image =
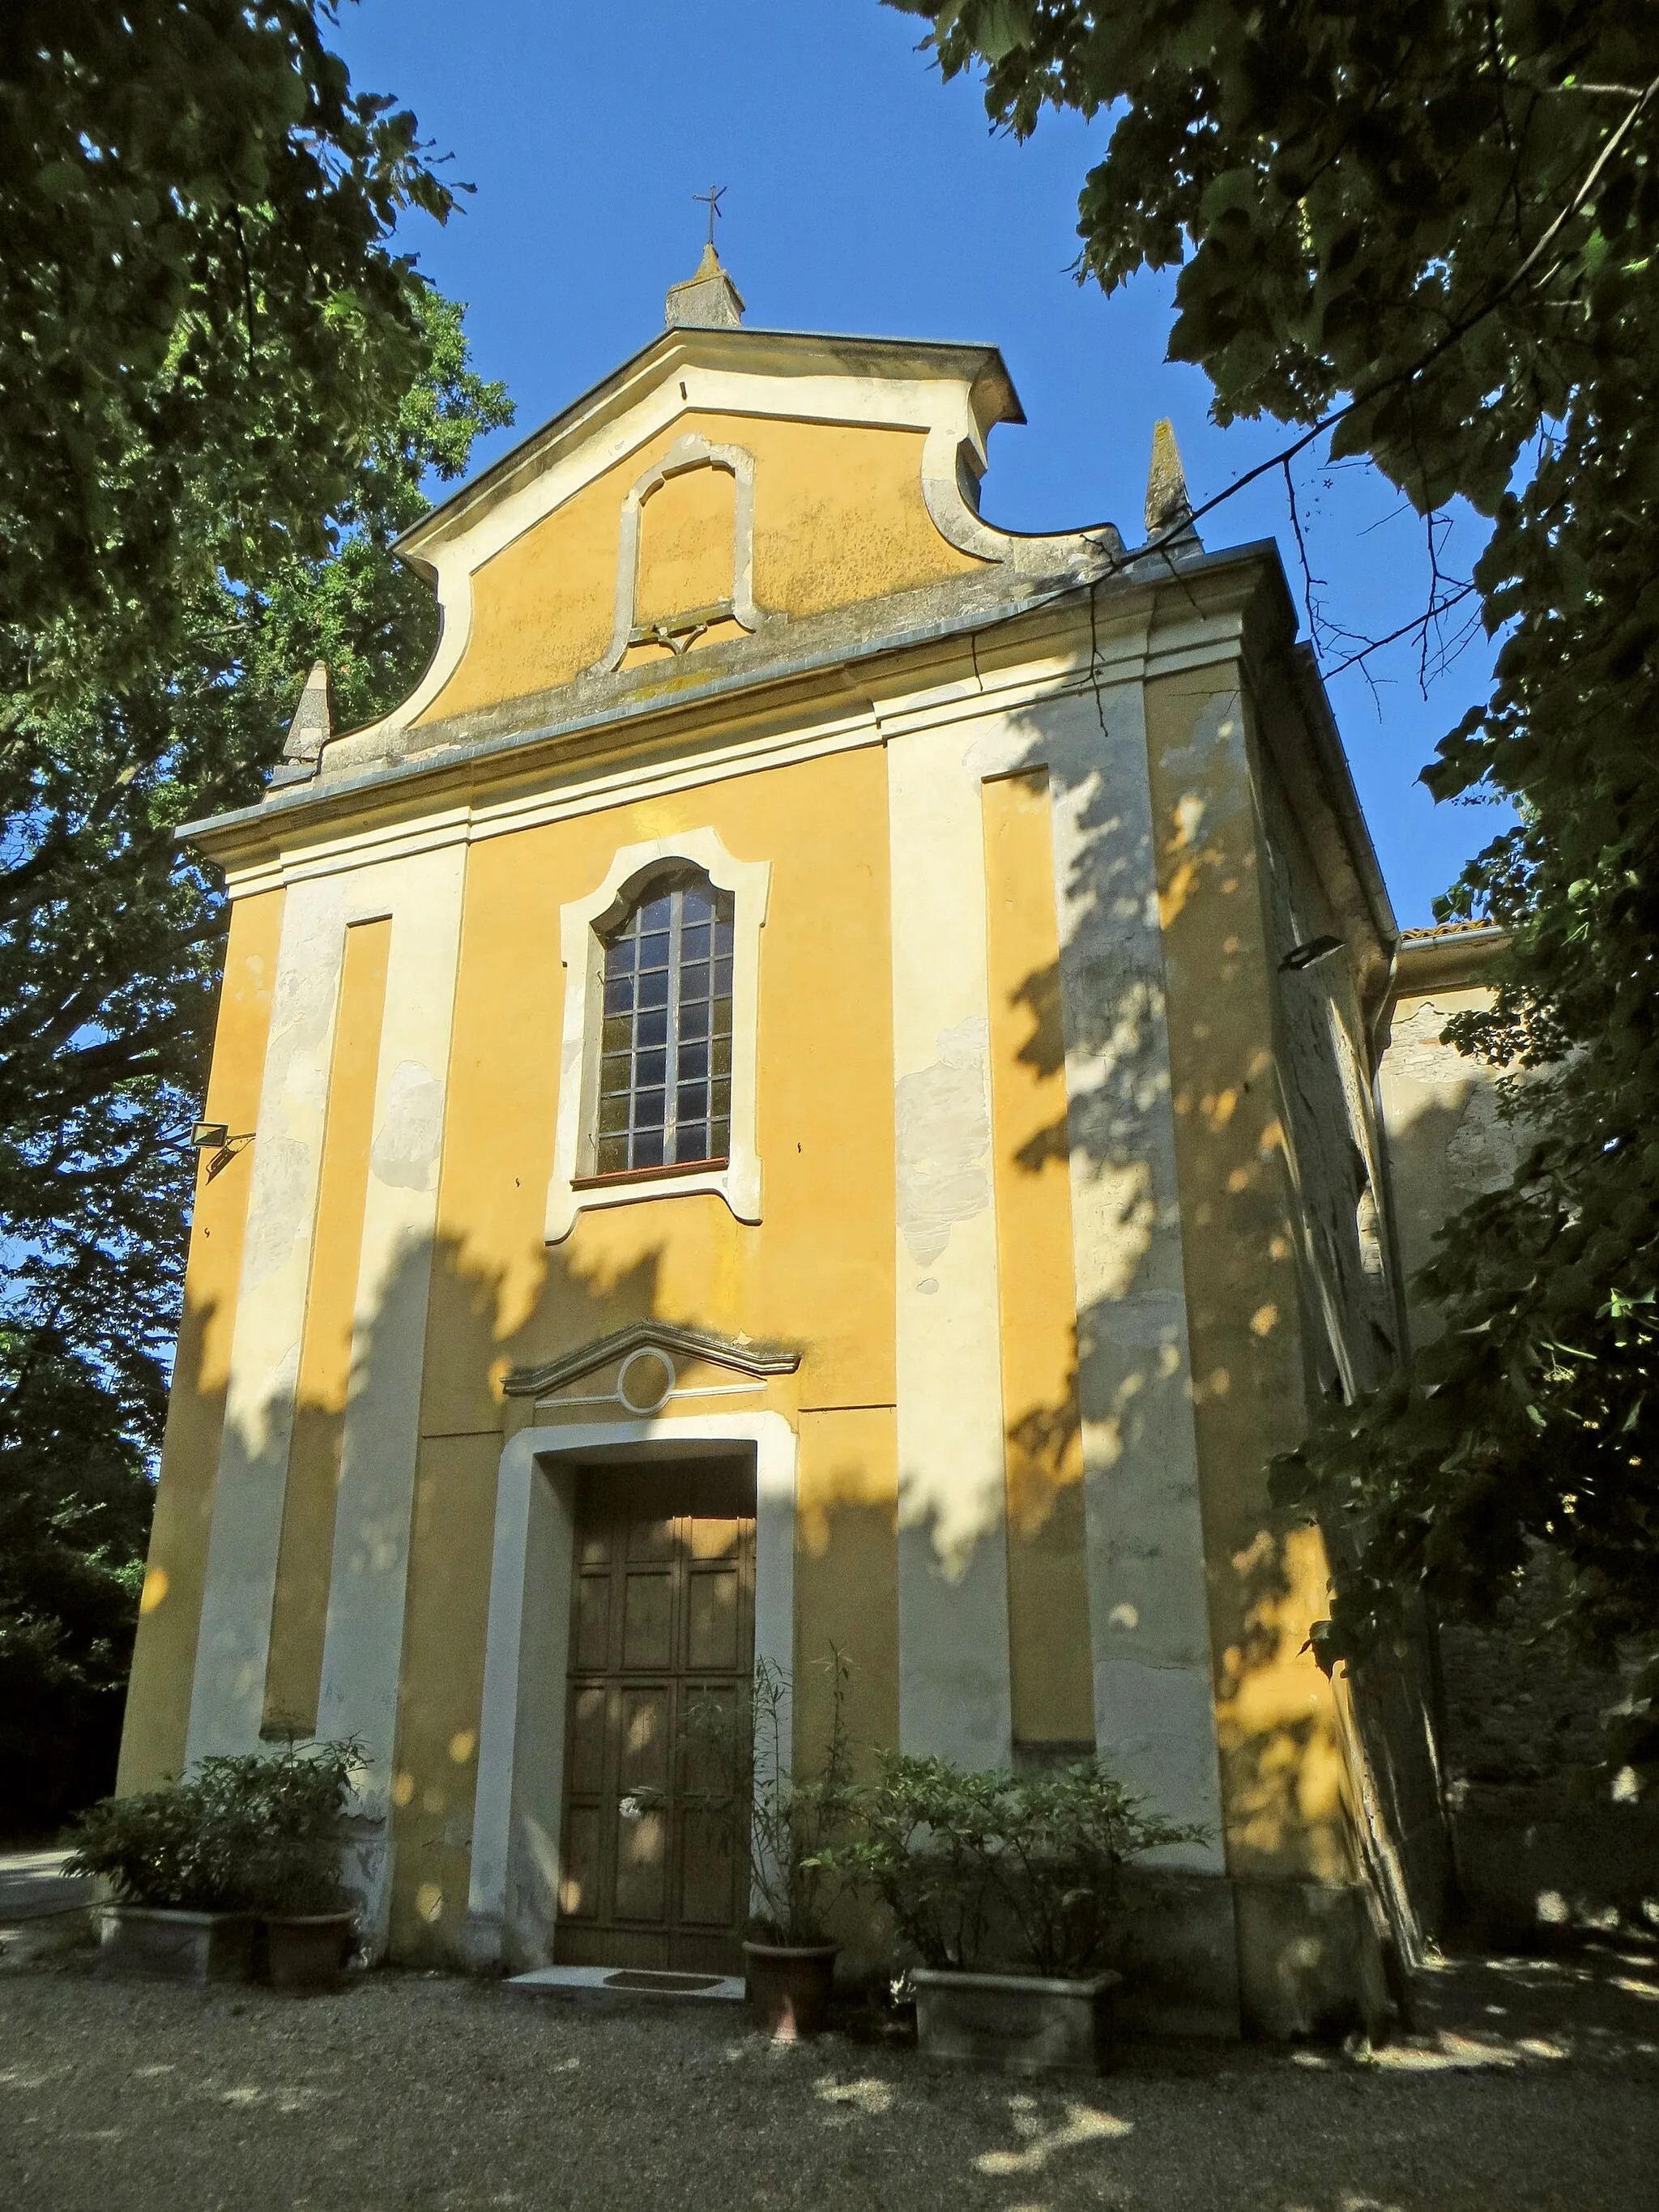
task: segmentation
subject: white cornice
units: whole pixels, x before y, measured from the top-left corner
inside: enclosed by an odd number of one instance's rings
[[[227,889],[233,899],[458,842],[475,842],[871,744],[918,730],[1018,709],[1068,693],[1115,686],[1238,659],[1243,651],[1248,592],[1236,578],[1196,579],[1178,594],[1139,596],[1127,606],[1101,599],[1093,612],[1075,600],[1019,614],[1018,658],[999,659],[1010,623],[906,647],[889,660],[842,664],[844,705],[742,720],[742,696],[724,708],[725,731],[710,731],[707,719],[664,740],[651,756],[583,768],[550,767],[532,788],[441,805],[414,817],[342,832],[307,836],[304,814],[270,823],[268,832],[289,832],[279,851],[226,866]],[[510,751],[495,757],[483,772],[503,781],[527,772],[524,762]],[[252,836],[265,826],[250,820]]]

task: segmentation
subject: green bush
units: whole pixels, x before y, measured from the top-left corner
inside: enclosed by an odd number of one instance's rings
[[[1201,1840],[1202,1829],[1171,1825],[1154,1816],[1093,1758],[1048,1775],[967,1771],[943,1759],[889,1755],[878,1780],[855,1793],[848,1838],[827,1855],[848,1883],[878,1895],[892,1916],[895,1933],[914,1963],[960,1972],[994,1966],[1062,1978],[1079,1977],[1100,1967],[1111,1929],[1122,1861],[1154,1847]]]
[[[342,1879],[345,1803],[362,1747],[348,1742],[286,1746],[270,1753],[205,1758],[180,1782],[151,1792],[102,1800],[82,1814],[71,1833],[74,1850],[66,1870],[106,1878],[124,1904],[202,1911],[250,1911],[275,1915],[321,1913],[347,1909],[349,1900]]]

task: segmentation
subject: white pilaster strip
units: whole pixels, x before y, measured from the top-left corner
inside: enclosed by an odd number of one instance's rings
[[[347,890],[344,878],[294,885],[287,894],[251,1174],[247,1221],[186,1741],[186,1763],[207,1754],[246,1753],[258,1742],[343,943]]]
[[[986,897],[980,769],[966,757],[973,727],[909,731],[889,744],[889,768],[897,1190],[896,1371],[899,1516],[900,1740],[905,1752],[945,1755],[971,1767],[1006,1766],[1012,1753],[997,1250],[991,1172]]]
[[[419,1436],[419,1410],[465,863],[465,848],[452,846],[389,864],[351,880],[354,897],[378,901],[392,921],[353,1332],[353,1377],[344,1424],[318,1721],[319,1736],[359,1738],[365,1749],[356,1810],[373,1822],[386,1820],[395,1748],[410,1541]]]
[[[1167,1854],[1168,1863],[1222,1871],[1222,1816],[1157,878],[1143,697],[1138,683],[1046,704],[1038,715],[1050,771],[1066,1074],[1095,1707],[1099,1753],[1168,1820],[1203,1824],[1210,1840]]]

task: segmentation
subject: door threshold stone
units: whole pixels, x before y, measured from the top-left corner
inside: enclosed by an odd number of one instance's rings
[[[690,1972],[586,1966],[549,1966],[508,1978],[505,1985],[509,1991],[528,1997],[553,1998],[605,2006],[692,2002],[738,2003],[744,1998],[743,1978]]]

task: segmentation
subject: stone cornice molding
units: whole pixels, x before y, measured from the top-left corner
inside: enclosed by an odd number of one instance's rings
[[[676,1358],[720,1365],[758,1381],[796,1372],[804,1356],[800,1346],[757,1342],[700,1328],[647,1320],[629,1325],[552,1360],[509,1371],[501,1385],[505,1396],[539,1399],[642,1350],[658,1351]]]
[[[778,668],[742,669],[666,700],[656,696],[622,708],[595,703],[568,720],[429,751],[183,827],[179,835],[226,870],[232,896],[249,896],[301,877],[360,865],[389,849],[496,836],[646,795],[662,793],[885,738],[919,714],[950,720],[980,712],[993,697],[1008,709],[1065,689],[1144,680],[1237,657],[1250,602],[1267,583],[1268,598],[1289,604],[1276,550],[1269,542],[1212,556],[1176,580],[1126,577],[1084,591],[1065,590],[1000,613],[972,614]]]

